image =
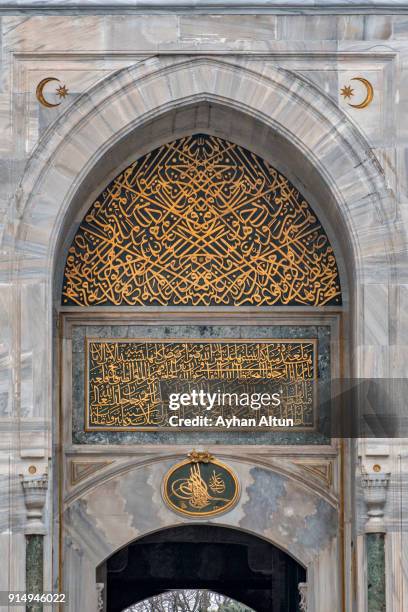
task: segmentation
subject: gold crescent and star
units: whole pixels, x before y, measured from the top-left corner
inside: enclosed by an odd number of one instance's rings
[[[55,82],[60,84],[60,86],[56,88],[56,93],[61,100],[67,96],[69,92],[65,85],[56,77],[46,77],[39,82],[36,89],[36,96],[38,101],[46,108],[51,108],[59,106],[62,102],[52,103],[45,98],[44,89],[47,84],[51,82]],[[361,102],[354,104],[348,101],[348,105],[353,108],[360,109],[367,108],[371,103],[374,97],[374,90],[372,85],[369,80],[363,77],[353,77],[350,81],[358,81],[365,87],[366,91],[365,97]],[[349,85],[343,87],[340,92],[345,100],[350,99],[354,96],[354,89]]]
[[[47,108],[51,108],[56,107],[60,105],[62,100],[67,96],[69,92],[65,85],[61,83],[59,79],[55,77],[46,77],[39,82],[36,88],[36,95],[37,99],[43,106]],[[52,82],[56,82],[60,84],[55,90],[58,96],[61,100],[60,102],[54,103],[49,102],[45,97],[44,93],[44,89],[47,84]]]
[[[363,109],[368,107],[371,103],[374,97],[374,90],[372,85],[368,79],[361,77],[355,77],[350,80],[353,81],[358,81],[364,86],[366,90],[366,94],[364,99],[360,102],[355,104],[348,102],[348,105],[353,108],[359,109]],[[343,87],[340,92],[344,99],[351,99],[354,95],[354,91],[350,85]]]

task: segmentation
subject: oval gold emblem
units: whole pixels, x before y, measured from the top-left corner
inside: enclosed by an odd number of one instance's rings
[[[239,482],[233,471],[226,465],[212,458],[206,461],[196,461],[188,459],[172,467],[164,478],[163,489],[163,496],[166,503],[173,511],[192,517],[205,517],[214,516],[232,509],[239,499]]]

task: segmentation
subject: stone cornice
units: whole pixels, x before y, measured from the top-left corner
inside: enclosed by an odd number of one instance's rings
[[[140,13],[144,14],[155,13],[190,13],[281,14],[397,14],[408,14],[408,3],[404,0],[251,0],[112,0],[0,0],[0,15],[29,13],[34,14],[119,14]]]

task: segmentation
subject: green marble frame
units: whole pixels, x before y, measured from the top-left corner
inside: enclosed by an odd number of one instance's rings
[[[301,328],[322,326],[330,329],[330,370],[332,380],[341,376],[341,313],[339,309],[329,308],[320,313],[313,309],[299,309],[289,314],[279,309],[247,308],[233,309],[225,308],[197,309],[161,309],[147,308],[136,311],[132,309],[76,309],[64,309],[60,316],[60,369],[60,413],[63,417],[64,446],[72,444],[100,444],[104,447],[121,444],[161,444],[168,445],[192,443],[199,444],[201,439],[191,440],[191,433],[175,432],[171,436],[168,431],[140,432],[139,438],[126,440],[122,432],[113,432],[122,436],[121,440],[115,439],[113,433],[109,439],[99,438],[99,432],[89,432],[79,433],[82,427],[72,425],[74,403],[73,396],[73,385],[79,383],[72,374],[73,364],[73,333],[76,328],[84,326],[95,326],[100,329],[114,329],[114,334],[105,333],[105,337],[125,337],[127,326],[180,326],[184,325],[213,327],[244,326],[252,329],[263,326],[280,328],[287,327]],[[228,432],[225,436],[213,440],[206,436],[206,443],[233,445],[271,444],[275,446],[295,445],[300,449],[309,444],[305,436],[311,436],[309,432],[299,432],[297,439],[294,432],[290,432],[289,437],[276,438],[272,441],[265,437],[256,441],[243,432],[240,439]],[[334,443],[322,437],[314,439],[314,445],[330,446]],[[301,333],[293,338],[305,338]],[[206,336],[200,336],[200,340],[206,340]],[[247,337],[253,337],[250,332]],[[94,439],[90,437],[95,433]]]

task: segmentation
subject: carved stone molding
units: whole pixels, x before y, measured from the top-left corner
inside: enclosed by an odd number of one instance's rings
[[[32,535],[36,534],[43,535],[47,532],[43,521],[43,510],[46,500],[48,485],[48,474],[44,474],[41,476],[30,477],[26,476],[21,476],[21,481],[24,493],[24,497],[27,514],[27,522],[25,532],[28,535]]]
[[[97,598],[97,609],[96,607],[97,612],[103,612],[104,610],[104,601],[103,597],[104,583],[98,582],[97,584],[96,582]]]
[[[77,2],[83,14],[94,14],[101,11],[108,14],[114,6],[115,12],[123,11],[127,14],[151,14],[163,12],[168,13],[182,9],[186,11],[196,11],[197,13],[226,14],[246,13],[250,10],[254,12],[258,11],[263,14],[276,14],[285,10],[286,14],[299,14],[299,10],[305,15],[336,14],[347,14],[353,13],[364,14],[387,14],[396,12],[406,14],[408,8],[402,3],[397,3],[397,8],[395,0],[372,0],[368,2],[362,0],[330,2],[326,0],[316,0],[312,3],[306,3],[299,0],[295,1],[267,0],[253,0],[250,4],[244,0],[230,0],[226,2],[216,2],[212,0],[184,0],[181,4],[175,0],[159,0],[153,3],[130,0],[96,0],[92,3],[82,2]],[[17,10],[22,13],[43,14],[57,9],[59,14],[65,14],[72,15],[76,11],[74,4],[68,2],[61,5],[61,0],[51,0],[40,2],[36,0],[29,0],[23,3],[17,0],[10,0],[4,7],[0,7],[0,14],[9,14],[11,10]]]
[[[322,481],[327,488],[330,488],[333,483],[333,462],[329,461],[318,461],[296,460],[293,462],[302,467],[302,469],[311,474],[318,479]]]
[[[89,476],[93,474],[107,466],[113,463],[112,461],[100,461],[96,462],[92,461],[76,461],[72,460],[70,465],[71,469],[71,485],[76,485]]]
[[[365,526],[365,532],[385,532],[384,519],[384,509],[386,501],[387,490],[390,478],[390,472],[368,472],[362,467],[361,485],[362,484],[367,511],[368,519]]]
[[[300,602],[299,607],[301,612],[307,612],[308,608],[308,583],[306,582],[301,582],[298,584],[298,588],[300,596]]]

